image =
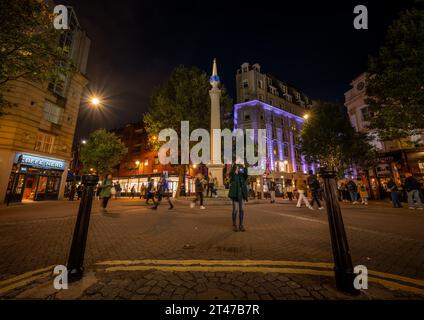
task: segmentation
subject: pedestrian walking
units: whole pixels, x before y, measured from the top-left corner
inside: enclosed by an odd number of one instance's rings
[[[140,194],[139,198],[141,199],[146,197],[146,188],[145,184],[142,184],[140,188]]]
[[[305,181],[303,180],[298,180],[297,183],[298,197],[298,201],[296,206],[299,208],[301,207],[303,201],[305,204],[305,206],[311,210],[313,210],[313,208],[310,204],[305,194],[307,189],[307,186]]]
[[[406,173],[405,176],[406,176],[405,183],[405,188],[407,193],[409,210],[410,209],[415,209],[415,205],[417,209],[421,210],[423,209],[422,204],[420,197],[420,193],[421,185],[419,181],[414,177],[413,177],[411,173]]]
[[[83,188],[81,184],[76,188],[77,197],[77,201],[78,199],[79,201],[82,196],[82,192]]]
[[[361,202],[361,204],[366,205],[368,205],[368,197],[369,199],[368,189],[366,184],[364,180],[358,179],[358,184],[359,194]]]
[[[147,186],[146,193],[146,205],[150,204],[149,203],[149,200],[152,200],[154,205],[156,205],[156,203],[154,197],[154,182],[153,178],[150,178]]]
[[[212,177],[212,184],[211,189],[212,187],[211,196],[211,197],[214,196],[215,198],[218,197],[217,190],[218,181],[216,177]]]
[[[107,210],[106,210],[109,200],[111,197],[111,190],[113,186],[112,179],[112,175],[110,174],[109,173],[103,181],[100,187],[100,191],[99,195],[102,199],[101,208],[102,206],[102,212],[107,212]]]
[[[190,207],[193,209],[198,201],[200,202],[200,209],[202,209],[202,210],[206,209],[203,202],[204,200],[204,178],[202,174],[200,173],[199,172],[196,176],[195,183],[195,190],[196,198],[191,202]]]
[[[293,200],[293,187],[294,186],[290,185],[286,187],[287,196],[290,202],[291,201]]]
[[[115,194],[115,199],[117,199],[121,197],[121,194],[122,190],[121,186],[119,182],[117,182],[115,186],[116,193]]]
[[[134,199],[135,197],[136,189],[135,191],[135,187],[134,184],[131,188],[130,193],[131,199]]]
[[[96,187],[95,194],[95,198],[96,200],[100,200],[101,185],[99,182]]]
[[[320,189],[321,187],[317,177],[313,172],[312,170],[309,170],[309,175],[307,179],[307,183],[311,191],[312,197],[311,207],[313,208],[315,202],[317,203],[319,211],[325,209],[322,207],[319,199],[320,195]]]
[[[402,208],[400,197],[399,189],[397,185],[393,179],[390,179],[388,183],[387,182],[387,187],[390,192],[390,194],[392,202],[394,208]]]
[[[174,206],[170,199],[170,195],[167,178],[165,174],[164,173],[158,185],[157,195],[158,199],[156,203],[152,208],[152,209],[156,210],[157,208],[160,204],[164,196],[165,198],[166,196],[169,206],[169,210],[171,210],[175,207]]]
[[[248,201],[247,180],[248,177],[246,168],[240,164],[234,164],[231,169],[230,174],[230,179],[229,192],[228,196],[232,201],[233,208],[232,213],[233,231],[237,232],[238,231],[242,232],[246,231],[244,227],[244,202]],[[239,226],[237,229],[237,212],[239,217]]]
[[[270,202],[271,204],[275,203],[276,186],[275,181],[272,179],[268,181],[268,190],[270,194]]]
[[[349,180],[349,181],[346,186],[349,193],[352,204],[358,204],[358,192],[357,194],[358,189],[356,184],[353,180]]]

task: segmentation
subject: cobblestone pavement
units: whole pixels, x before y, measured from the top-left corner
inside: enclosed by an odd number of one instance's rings
[[[331,247],[327,219],[325,211],[299,209],[292,203],[282,201],[273,205],[267,203],[246,205],[246,233],[231,231],[231,208],[227,206],[209,206],[207,210],[191,209],[178,203],[175,210],[169,211],[165,203],[155,212],[137,200],[112,201],[108,215],[100,215],[97,200],[94,204],[88,238],[86,254],[87,277],[66,294],[52,291],[51,266],[65,264],[69,250],[78,204],[66,201],[39,203],[0,209],[0,298],[55,298],[102,299],[116,298],[129,299],[165,299],[170,298],[201,299],[349,299],[354,298],[336,292],[331,269],[332,263]],[[389,299],[422,298],[424,294],[424,212],[416,210],[394,209],[387,203],[371,203],[369,207],[344,205],[342,209],[354,265],[365,265],[370,271],[369,289],[356,299]],[[42,271],[29,272],[48,267]],[[205,267],[205,261],[212,262]]]

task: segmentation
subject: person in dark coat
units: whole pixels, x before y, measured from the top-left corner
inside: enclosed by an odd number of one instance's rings
[[[195,180],[195,188],[196,198],[191,202],[190,207],[193,208],[194,208],[198,200],[199,202],[200,200],[200,209],[204,210],[205,209],[206,209],[203,203],[204,197],[204,176],[200,173],[198,173]]]
[[[149,200],[152,200],[154,205],[156,205],[156,203],[154,197],[154,182],[153,178],[151,178],[148,183],[148,185],[146,191],[146,206],[149,202]]]
[[[405,189],[407,193],[408,203],[409,209],[415,209],[414,204],[416,205],[417,209],[422,210],[423,210],[422,203],[419,195],[421,186],[420,182],[414,177],[413,177],[411,173],[407,173],[405,174],[406,178],[404,183],[405,185]]]
[[[402,208],[401,202],[400,200],[400,196],[397,184],[396,185],[395,181],[392,179],[391,178],[387,184],[387,187],[390,192],[392,203],[394,208]]]
[[[313,207],[315,202],[317,203],[318,207],[319,210],[323,210],[323,208],[319,200],[319,192],[321,187],[317,177],[313,172],[312,170],[309,170],[309,175],[307,179],[307,183],[310,189],[312,194],[312,198],[311,207]]]
[[[165,174],[162,177],[162,178],[158,185],[158,189],[157,194],[158,200],[152,209],[156,210],[159,205],[164,197],[166,197],[169,205],[169,210],[172,210],[174,207],[170,199],[170,195],[167,178]]]
[[[229,197],[232,201],[233,207],[232,215],[233,227],[233,231],[237,232],[239,230],[243,232],[245,231],[244,224],[244,201],[248,201],[247,178],[247,170],[244,166],[239,164],[236,164],[232,166],[230,173]],[[239,215],[239,228],[237,228],[237,210]]]

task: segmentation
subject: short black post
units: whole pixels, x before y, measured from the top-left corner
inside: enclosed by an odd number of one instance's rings
[[[85,175],[82,177],[83,191],[82,198],[80,203],[78,215],[74,231],[72,243],[67,265],[69,282],[77,281],[82,278],[84,268],[83,267],[84,258],[87,236],[94,192],[94,188],[97,184],[99,180],[99,177],[95,175]]]
[[[324,181],[324,193],[328,217],[332,248],[335,266],[334,268],[336,283],[338,290],[352,294],[359,294],[359,290],[355,289],[354,284],[355,275],[353,271],[353,266],[349,247],[344,225],[336,190],[335,172],[324,168],[323,168],[318,172]]]

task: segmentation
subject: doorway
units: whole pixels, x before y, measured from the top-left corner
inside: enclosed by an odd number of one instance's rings
[[[33,175],[27,175],[27,177],[25,183],[23,194],[22,201],[34,201],[35,199],[36,190],[37,184],[37,176]]]

